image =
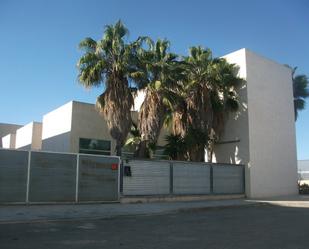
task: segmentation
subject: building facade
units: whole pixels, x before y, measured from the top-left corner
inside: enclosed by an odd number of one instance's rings
[[[250,197],[255,198],[271,196],[290,195],[297,194],[297,164],[296,143],[291,69],[254,53],[247,49],[242,49],[223,57],[229,62],[234,63],[240,67],[239,74],[246,81],[239,89],[241,104],[241,108],[239,112],[229,117],[221,143],[216,146],[215,155],[216,162],[236,163],[246,165],[246,194]]]
[[[229,62],[236,64],[239,68],[239,76],[245,80],[244,84],[238,88],[242,108],[236,113],[230,115],[227,121],[224,133],[216,147],[213,161],[220,163],[232,163],[245,165],[246,187],[246,195],[251,198],[255,198],[297,194],[297,168],[296,147],[291,69],[254,53],[247,49],[242,49],[223,57]],[[95,109],[94,105],[75,101],[72,101],[50,112],[43,116],[42,124],[33,122],[16,130],[16,138],[14,143],[14,135],[1,139],[5,146],[28,149],[40,149],[48,151],[83,153],[101,154],[110,155],[114,154],[115,142],[109,134],[106,122]],[[135,99],[135,109],[132,113],[133,119],[137,123],[137,114],[145,95],[141,92]],[[163,145],[167,130],[162,130],[158,145]]]

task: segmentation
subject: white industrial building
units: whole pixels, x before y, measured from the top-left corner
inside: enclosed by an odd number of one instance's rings
[[[222,163],[229,163],[244,164],[246,169],[246,195],[251,198],[266,197],[297,194],[297,168],[296,145],[294,117],[291,69],[285,66],[260,56],[247,49],[242,49],[224,56],[228,62],[237,64],[240,68],[239,76],[247,82],[239,89],[241,108],[237,114],[230,116],[220,143],[216,146],[214,161]],[[7,148],[24,148],[39,149],[51,151],[93,153],[110,155],[114,153],[115,142],[109,134],[106,123],[91,104],[72,101],[43,116],[42,124],[34,122],[5,134],[1,133],[3,146]],[[144,96],[140,94],[136,99],[135,107],[137,112]],[[162,135],[158,144],[164,143]],[[136,120],[136,112],[131,112]]]

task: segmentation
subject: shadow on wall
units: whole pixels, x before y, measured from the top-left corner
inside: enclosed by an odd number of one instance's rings
[[[72,152],[70,146],[70,136],[71,132],[67,132],[61,134],[44,139],[42,139],[42,150],[45,151],[64,152]]]
[[[32,150],[31,145],[31,144],[17,148],[17,150],[28,150],[26,151],[31,150]]]
[[[220,163],[245,164],[249,163],[249,136],[248,121],[248,117],[247,108],[248,110],[247,101],[247,86],[245,80],[237,91],[239,95],[240,106],[238,111],[234,113],[229,113],[229,114],[226,120],[225,127],[220,140],[215,146],[214,155],[213,161]]]

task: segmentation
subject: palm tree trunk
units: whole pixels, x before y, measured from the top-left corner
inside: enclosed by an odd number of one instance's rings
[[[148,90],[146,93],[145,99],[141,107],[139,115],[139,128],[141,135],[141,142],[139,147],[138,156],[142,158],[147,158],[150,156],[149,151],[149,142],[156,144],[158,138],[160,134],[161,129],[163,125],[163,120],[165,113],[165,108],[160,95],[156,92]]]
[[[146,140],[142,140],[139,145],[139,147],[137,153],[137,157],[140,158],[147,158],[149,157],[148,148],[147,149],[148,145],[148,144]]]
[[[116,156],[117,156],[121,157],[122,155],[122,148],[121,144],[117,141],[116,148],[115,146]]]

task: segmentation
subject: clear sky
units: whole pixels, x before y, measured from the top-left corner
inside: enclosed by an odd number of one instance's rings
[[[71,100],[76,100],[94,103],[100,89],[89,91],[84,90],[77,82],[77,74],[76,63],[81,54],[78,48],[78,43],[84,38],[89,36],[99,40],[101,36],[105,25],[115,23],[119,18],[126,24],[130,31],[130,40],[136,39],[140,35],[148,35],[154,38],[168,38],[171,42],[173,51],[185,55],[191,45],[200,45],[211,48],[215,56],[221,56],[244,47],[274,60],[280,63],[298,67],[298,73],[309,74],[309,0],[283,0],[279,1],[265,0],[250,1],[246,0],[219,0],[215,1],[181,0],[131,1],[58,0],[22,0],[18,1],[10,0],[0,0],[0,106],[0,122],[9,123],[25,124],[33,120],[41,121],[43,115]],[[296,124],[297,132],[297,139],[298,159],[309,159],[309,103],[306,111],[300,112],[300,117]]]

